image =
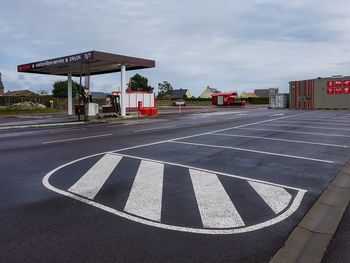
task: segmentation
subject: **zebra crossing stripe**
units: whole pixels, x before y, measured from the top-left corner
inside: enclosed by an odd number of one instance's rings
[[[219,180],[216,174],[190,169],[190,174],[193,186],[203,225],[203,227],[208,228],[225,228],[240,227],[245,225],[242,219],[236,209],[230,198]]]
[[[133,184],[132,188],[125,206],[124,211],[141,217],[160,222],[161,218],[162,198],[163,182],[164,164],[154,162],[146,161],[141,161],[140,165]]]
[[[290,202],[292,198],[292,195],[290,194],[284,189],[280,187],[266,184],[249,181],[248,182],[253,188],[262,198],[266,203],[274,212],[276,214],[280,213],[282,211],[287,207]]]
[[[117,155],[106,154],[92,167],[72,186],[68,190],[68,191],[90,199],[94,199],[97,194],[113,171],[118,164],[122,157]]]

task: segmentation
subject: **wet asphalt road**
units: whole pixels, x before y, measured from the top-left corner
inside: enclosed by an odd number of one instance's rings
[[[123,123],[92,124],[70,127],[31,129],[0,132],[0,197],[0,262],[267,262],[283,244],[289,234],[317,199],[321,193],[350,157],[350,113],[345,111],[319,111],[315,112],[283,110],[277,111],[261,109],[232,109],[232,111],[200,114],[174,115],[154,120],[131,121]],[[106,181],[89,181],[97,191],[95,196],[91,198],[82,183],[74,192],[71,187],[87,174],[99,161],[102,165],[101,170],[107,173]],[[109,165],[102,157],[113,155],[120,162],[108,173],[104,169]],[[142,175],[140,171],[143,164],[147,169]],[[47,173],[60,166],[64,166],[51,174]],[[134,186],[137,179],[141,182],[139,187]],[[48,180],[45,186],[42,181],[44,177]],[[103,172],[94,175],[100,177]],[[106,154],[98,153],[117,151]]]

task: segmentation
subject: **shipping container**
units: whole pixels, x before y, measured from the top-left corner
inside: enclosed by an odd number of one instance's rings
[[[289,104],[291,109],[350,109],[350,76],[346,76],[342,77],[320,78],[307,80],[297,81],[293,81],[289,82],[290,91]]]
[[[282,94],[270,94],[269,101],[269,108],[277,109],[288,108],[289,106],[289,94],[284,94],[280,93]]]

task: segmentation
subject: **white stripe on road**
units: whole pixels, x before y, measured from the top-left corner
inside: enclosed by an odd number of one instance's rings
[[[88,139],[95,138],[111,136],[114,134],[103,134],[101,135],[97,135],[82,137],[73,138],[58,140],[42,142],[42,144],[49,144],[62,142],[73,141]]]
[[[280,113],[278,114],[274,114],[270,116],[281,116],[286,115],[284,113]]]
[[[163,182],[164,164],[153,162],[145,161],[141,161],[139,168],[126,204],[124,210],[129,213],[145,218],[156,221],[160,221],[161,219],[162,198]]]
[[[313,119],[307,118],[300,118],[295,120],[293,119],[290,120],[294,121],[304,121],[308,122],[317,121],[334,122],[345,123],[349,123],[350,125],[350,119],[345,119],[336,117],[334,118],[311,118]]]
[[[240,148],[236,147],[222,146],[212,145],[196,143],[185,142],[175,141],[170,141],[171,143],[184,144],[190,145],[207,147],[216,148],[228,149],[233,150],[251,152],[261,154],[271,155],[275,156],[284,157],[290,158],[299,159],[310,161],[321,162],[325,163],[329,163],[333,164],[335,162],[333,161],[332,161],[320,159],[305,157],[290,155],[286,154],[282,154],[270,152],[261,151],[249,149]]]
[[[303,123],[310,124],[316,124],[333,126],[341,126],[350,127],[350,123],[347,124],[334,122],[313,122],[313,123],[309,121],[306,122],[302,121],[297,121],[281,120],[277,120],[277,121],[273,123],[284,123],[293,124],[303,125]]]
[[[225,190],[218,178],[216,174],[195,170],[190,169],[190,174],[193,186],[203,225],[203,227],[208,228],[225,228],[240,227],[245,225],[243,221]]]
[[[337,147],[344,148],[348,148],[349,146],[344,145],[340,145],[323,143],[311,142],[305,141],[291,140],[275,138],[267,137],[254,136],[242,135],[225,134],[221,133],[214,133],[212,134],[208,134],[211,135],[223,136],[234,137],[249,138],[256,139],[268,140],[295,143],[307,144],[324,146]]]
[[[273,126],[290,127],[301,128],[305,128],[320,129],[333,130],[346,131],[350,131],[350,129],[340,128],[335,128],[327,127],[321,126],[323,127],[317,126],[313,126],[297,125],[290,125],[282,124],[278,124],[268,123],[270,124],[265,123],[264,124],[260,124],[260,125]]]
[[[191,169],[195,169],[206,172],[213,173],[234,178],[264,183],[266,184],[279,186],[298,191],[298,192],[288,209],[274,218],[267,221],[246,227],[229,229],[204,229],[185,227],[164,224],[159,222],[151,221],[125,213],[104,205],[68,192],[57,188],[50,184],[50,178],[58,171],[66,167],[86,159],[110,153],[111,152],[104,152],[83,157],[62,165],[47,173],[42,180],[43,185],[48,189],[60,194],[74,199],[103,210],[126,219],[144,224],[149,226],[158,227],[162,229],[178,231],[189,233],[207,234],[222,235],[244,233],[261,229],[274,225],[286,219],[296,211],[299,207],[304,195],[308,191],[301,189],[292,187],[253,179],[240,176],[223,173],[216,171],[212,171],[183,165],[175,163],[166,163],[167,164],[176,165]],[[124,155],[122,156],[138,159],[143,159],[138,157]],[[165,163],[156,160],[149,160],[154,162]]]
[[[291,194],[290,194],[284,189],[280,187],[270,185],[251,181],[247,181],[262,198],[266,203],[274,212],[276,214],[280,213],[282,211],[287,207],[290,202],[292,198]]]
[[[350,139],[350,136],[346,135],[334,134],[316,133],[309,132],[291,131],[286,130],[272,129],[254,128],[247,128],[243,127],[241,128],[236,128],[239,129],[247,130],[260,131],[266,131],[290,133],[301,134],[314,135],[321,136],[338,137],[349,137]]]
[[[93,199],[97,194],[122,158],[121,156],[109,154],[105,154],[93,167],[90,168],[88,172],[79,179],[73,186],[67,190],[71,192],[90,199]]]
[[[132,132],[136,133],[136,132],[149,131],[161,129],[172,128],[176,126],[171,125],[173,126],[166,126],[151,128],[141,129],[135,130]]]

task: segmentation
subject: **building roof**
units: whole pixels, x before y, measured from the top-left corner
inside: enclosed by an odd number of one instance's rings
[[[121,71],[121,67],[124,63],[126,70],[134,70],[155,67],[155,61],[151,60],[114,54],[97,51],[89,51],[87,52],[51,59],[19,65],[17,66],[18,72],[35,73],[40,74],[59,75],[66,76],[71,73],[71,75],[76,77],[88,75],[94,75]]]
[[[248,97],[254,98],[258,97],[255,93],[243,92],[240,94],[241,99],[242,98],[250,98]]]
[[[17,90],[15,91],[9,91],[4,94],[6,96],[24,96],[28,97],[33,96],[37,96],[39,95],[29,90]]]
[[[222,92],[214,88],[208,87],[206,88],[208,89],[213,93],[220,93]]]
[[[188,89],[179,89],[175,90],[172,90],[171,95],[175,98],[183,98],[186,93],[187,93]]]

